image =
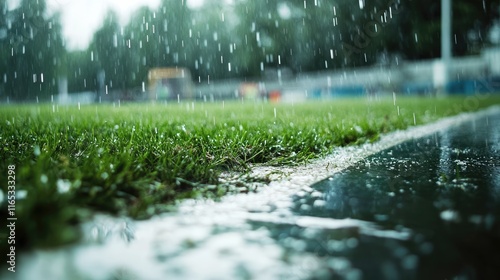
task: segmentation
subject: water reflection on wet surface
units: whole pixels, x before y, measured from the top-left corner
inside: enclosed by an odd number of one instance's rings
[[[362,220],[371,226],[361,225],[339,229],[302,227],[298,224],[265,225],[272,228],[276,239],[291,253],[300,251],[314,253],[323,265],[312,278],[320,279],[333,277],[375,279],[442,279],[459,276],[468,279],[500,279],[500,115],[496,114],[457,126],[428,137],[409,141],[369,157],[344,171],[313,185],[310,191],[298,193],[295,197],[294,213],[300,216],[325,218]],[[255,227],[263,225],[256,222]]]

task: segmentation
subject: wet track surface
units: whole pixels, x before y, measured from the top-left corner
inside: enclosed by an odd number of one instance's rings
[[[374,279],[447,279],[458,276],[462,279],[500,279],[500,114],[495,114],[456,126],[427,137],[411,140],[371,156],[355,165],[312,186],[313,191],[295,195],[293,211],[296,215],[318,217],[322,222],[326,219],[352,219],[364,221],[383,231],[371,234],[360,227],[347,227],[340,231],[336,229],[303,227],[296,225],[274,227],[274,237],[291,252],[303,249],[316,255],[322,262],[320,269],[311,278],[325,279],[330,277]]]

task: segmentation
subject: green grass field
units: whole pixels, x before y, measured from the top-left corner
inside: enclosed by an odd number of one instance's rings
[[[141,219],[171,209],[174,202],[182,198],[203,196],[216,198],[226,193],[231,187],[218,181],[222,171],[236,171],[245,174],[253,164],[280,165],[301,164],[332,151],[336,147],[374,141],[383,133],[431,122],[443,117],[466,111],[477,110],[500,102],[500,96],[486,96],[443,98],[389,98],[377,101],[362,99],[345,99],[295,104],[274,104],[250,102],[216,103],[123,104],[119,107],[110,105],[61,106],[57,104],[0,106],[0,175],[2,191],[1,219],[6,220],[8,214],[7,199],[8,171],[15,167],[16,206],[15,213],[17,218],[16,239],[17,247],[50,247],[78,240],[79,234],[76,225],[98,211]],[[267,179],[245,177],[243,181]]]

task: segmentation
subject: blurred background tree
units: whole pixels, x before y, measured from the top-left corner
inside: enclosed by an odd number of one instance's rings
[[[1,2],[0,33],[0,52],[1,58],[0,71],[3,81],[3,90],[2,95],[9,93],[12,99],[23,100],[47,100],[57,92],[58,77],[62,72],[66,53],[62,37],[62,29],[59,14],[55,14],[49,17],[47,16],[45,0],[22,0],[18,8],[11,11],[5,8],[7,4],[5,0]]]
[[[193,46],[193,62],[190,66],[194,76],[197,77],[199,82],[225,78],[230,78],[247,75],[248,73],[245,68],[247,57],[240,57],[240,55],[248,46],[244,45],[244,41],[243,36],[235,36],[236,32],[234,24],[235,19],[229,8],[220,1],[216,0],[206,0],[203,12],[199,12],[193,13],[193,26],[192,33],[188,42]]]
[[[394,56],[409,60],[431,59],[440,57],[440,1],[392,0],[355,1],[307,0],[303,1],[281,0],[234,0],[229,4],[223,0],[205,0],[203,7],[192,10],[186,5],[186,1],[162,0],[160,6],[155,9],[145,7],[138,9],[123,27],[115,12],[109,11],[87,49],[79,51],[66,50],[62,39],[59,15],[47,15],[45,0],[22,0],[18,8],[9,11],[6,0],[0,0],[0,92],[2,100],[7,94],[20,100],[46,99],[57,92],[57,80],[60,75],[68,77],[69,92],[99,90],[98,74],[105,72],[105,83],[109,89],[127,90],[141,87],[147,80],[148,70],[153,67],[188,67],[197,82],[231,78],[259,79],[265,77],[266,70],[288,68],[295,73],[339,69],[387,63]],[[488,40],[489,31],[499,17],[499,2],[494,0],[453,0],[453,52],[455,56],[475,55],[492,44]]]

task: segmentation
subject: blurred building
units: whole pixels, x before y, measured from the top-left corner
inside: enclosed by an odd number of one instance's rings
[[[148,77],[148,85],[149,99],[154,100],[173,100],[190,99],[194,98],[194,87],[189,69],[183,68],[154,68],[149,70]]]

